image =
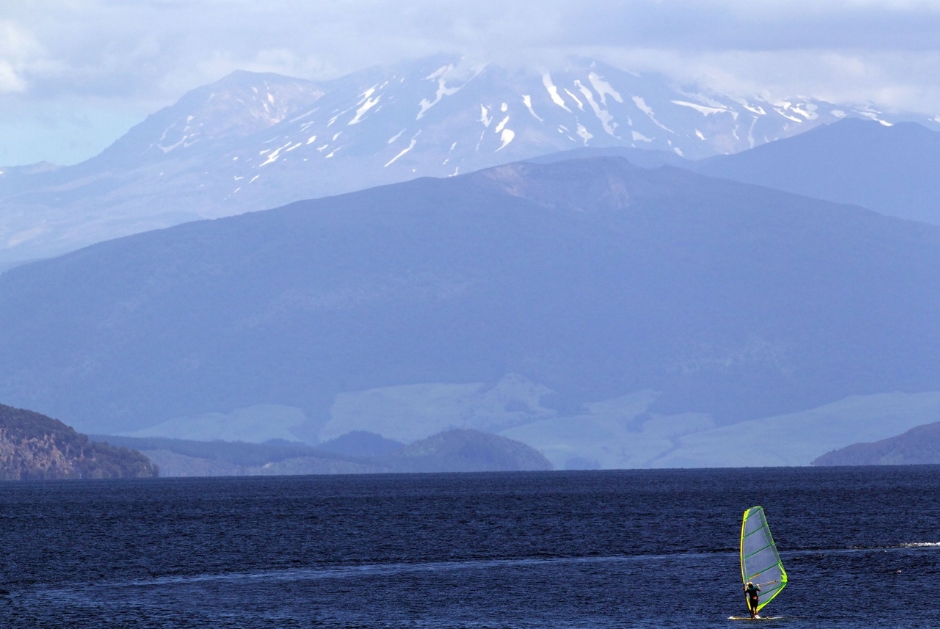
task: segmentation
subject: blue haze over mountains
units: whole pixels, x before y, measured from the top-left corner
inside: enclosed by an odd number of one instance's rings
[[[0,266],[61,253],[98,241],[201,218],[213,218],[425,176],[446,176],[579,147],[654,149],[694,159],[740,151],[848,116],[872,118],[890,122],[907,118],[938,127],[938,123],[923,116],[893,116],[865,108],[799,98],[771,102],[758,96],[734,97],[693,85],[679,86],[663,76],[625,72],[589,59],[572,59],[564,70],[511,69],[493,64],[475,68],[455,57],[436,56],[385,68],[374,68],[322,84],[270,74],[239,72],[185,94],[177,103],[152,115],[99,155],[76,166],[0,168]]]
[[[10,265],[106,238],[184,222],[177,226],[102,242],[63,256],[13,268],[0,277],[0,401],[53,415],[87,432],[149,437],[301,440],[313,444],[369,433],[408,444],[454,426],[495,433],[537,447],[558,468],[802,464],[854,442],[884,439],[935,420],[940,410],[940,221],[936,176],[940,155],[937,132],[874,112],[806,100],[783,104],[710,95],[580,60],[563,74],[463,68],[453,59],[435,58],[319,84],[273,75],[236,73],[153,115],[99,156],[77,166],[6,169],[0,180],[1,262]],[[377,184],[387,185],[250,214],[241,212]]]
[[[66,418],[82,430],[99,433],[151,434],[205,421],[205,414],[264,408],[269,422],[312,444],[362,429],[407,442],[453,425],[498,433],[541,449],[557,467],[755,464],[727,454],[714,442],[773,463],[773,448],[790,449],[791,462],[809,461],[834,446],[898,433],[937,411],[940,366],[940,227],[669,167],[645,169],[613,156],[540,164],[518,163],[446,179],[422,179],[235,217],[193,223],[104,242],[61,257],[14,268],[0,276],[0,396],[9,403]],[[791,443],[762,443],[779,438],[766,426],[788,429]]]
[[[763,145],[741,153],[706,159],[692,166],[697,172],[770,187],[826,200],[863,206],[892,216],[940,224],[940,134],[915,123],[900,123],[890,127],[857,119],[848,119],[838,123],[821,127],[800,135]]]

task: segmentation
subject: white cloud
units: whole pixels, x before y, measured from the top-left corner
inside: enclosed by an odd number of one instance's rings
[[[824,49],[690,51],[660,48],[579,47],[571,49],[573,53],[602,60],[615,67],[644,72],[658,72],[674,78],[679,83],[704,85],[734,96],[760,95],[771,100],[802,96],[849,104],[870,105],[887,111],[936,115],[940,108],[940,50],[921,51],[915,54],[903,51],[828,50]]]
[[[22,70],[36,60],[37,56],[41,55],[41,48],[33,37],[32,37],[14,22],[7,20],[0,20],[0,94],[9,93],[25,92],[27,88],[27,82],[22,74]]]
[[[46,64],[27,74],[38,90],[171,99],[183,90],[217,79],[233,69],[255,69],[325,79],[372,65],[441,52],[457,52],[486,59],[557,59],[573,49],[596,48],[625,52],[643,50],[687,56],[730,54],[743,56],[804,50],[858,54],[907,51],[911,56],[937,49],[940,29],[940,2],[905,0],[844,0],[840,2],[757,0],[692,0],[612,2],[608,0],[520,0],[510,3],[494,0],[413,0],[407,3],[377,0],[314,1],[292,0],[146,0],[49,0],[43,3],[16,3],[10,11],[17,24],[28,24],[35,45],[46,49]],[[13,39],[0,29],[0,41]]]
[[[26,83],[16,72],[10,64],[0,60],[0,93],[7,93],[24,92],[26,88]]]

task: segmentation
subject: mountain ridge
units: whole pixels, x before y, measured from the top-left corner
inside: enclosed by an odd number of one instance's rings
[[[834,202],[858,205],[898,218],[940,224],[940,180],[935,175],[940,169],[940,133],[914,123],[902,122],[889,126],[859,119],[846,119],[833,124],[821,125],[803,134],[762,145],[734,155],[716,156],[688,166],[699,173],[754,184]]]
[[[578,147],[649,148],[693,158],[744,149],[847,116],[883,118],[878,112],[806,99],[772,102],[757,97],[743,99],[692,87],[678,87],[663,76],[629,73],[590,59],[572,59],[565,71],[510,70],[494,64],[470,68],[457,57],[439,55],[317,83],[273,75],[239,72],[185,94],[177,103],[153,114],[96,157],[74,166],[33,173],[26,168],[0,173],[0,261],[47,257],[102,240],[197,219],[225,216],[426,176],[444,177]]]
[[[330,451],[330,444],[313,447],[297,442],[265,443],[261,444],[225,441],[203,442],[173,439],[120,437],[101,435],[93,437],[99,442],[138,449],[160,465],[161,474],[166,477],[197,476],[245,476],[299,474],[413,473],[497,472],[518,471],[551,471],[553,465],[536,450],[522,443],[505,437],[474,430],[450,429],[407,445],[399,444],[392,451],[348,453]]]

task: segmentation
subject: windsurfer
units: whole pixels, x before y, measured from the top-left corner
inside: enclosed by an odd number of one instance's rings
[[[744,588],[746,593],[751,619],[758,618],[757,614],[759,603],[759,595],[761,590],[760,585],[756,585],[749,580]]]

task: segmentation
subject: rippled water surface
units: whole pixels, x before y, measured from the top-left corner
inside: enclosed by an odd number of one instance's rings
[[[811,627],[940,627],[940,467],[654,471],[269,478],[0,484],[0,626],[7,627],[686,627],[737,627],[728,617],[745,613],[736,549],[742,511],[758,503],[764,506],[790,577],[790,585],[764,612],[781,617],[760,626]]]

